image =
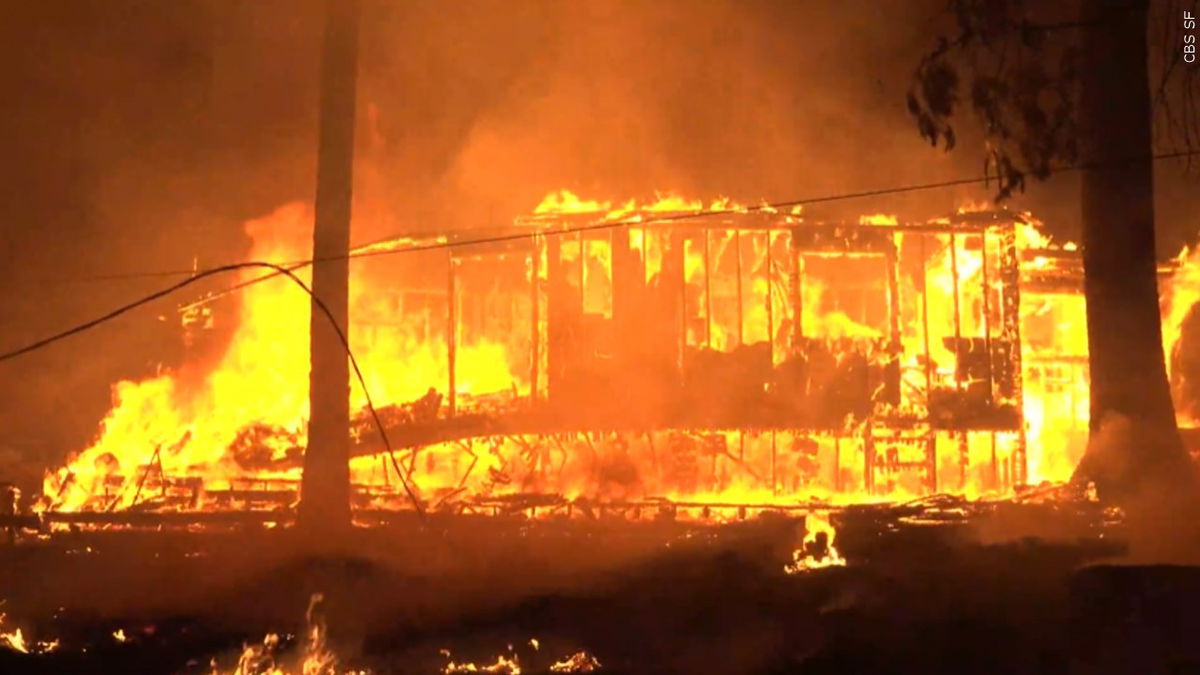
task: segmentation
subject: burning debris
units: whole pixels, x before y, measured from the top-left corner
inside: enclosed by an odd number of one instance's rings
[[[497,675],[519,675],[530,670],[523,670],[518,656],[509,644],[508,655],[498,655],[495,662],[490,664],[479,664],[471,662],[461,663],[450,660],[442,670],[445,675],[462,675],[470,673],[483,673]],[[546,668],[539,668],[532,672],[566,673],[588,673],[600,671],[602,666],[597,658],[585,651],[579,651],[551,664]],[[535,651],[539,650],[538,640],[534,639],[529,642]],[[450,651],[444,649],[440,651],[445,658],[450,659]]]
[[[24,654],[44,654],[56,651],[60,645],[59,640],[37,641],[31,640],[26,636],[21,627],[11,627],[6,624],[7,615],[0,610],[0,648],[6,649]],[[0,601],[0,608],[4,603]]]
[[[279,635],[272,633],[265,636],[260,645],[247,645],[244,649],[236,667],[233,671],[233,675],[268,674],[275,672],[283,672],[276,667],[276,654],[280,648],[280,639]],[[213,666],[213,675],[218,675],[220,672],[214,659],[211,665]]]
[[[450,661],[442,671],[447,675],[461,675],[467,673],[483,673],[499,675],[518,675],[522,672],[517,657],[509,658],[500,654],[494,664],[480,665],[473,663],[457,663]]]
[[[306,628],[302,651],[299,655],[286,653],[285,648],[292,637],[285,640],[273,633],[265,636],[261,644],[245,646],[231,675],[325,675],[365,675],[366,671],[346,669],[341,666],[337,657],[327,645],[327,629],[322,610],[324,599],[320,593],[311,596],[306,615]],[[211,663],[213,675],[222,675],[215,658]]]
[[[802,543],[792,554],[793,562],[783,567],[786,574],[796,574],[810,570],[828,567],[844,566],[848,563],[839,553],[833,542],[837,533],[826,517],[813,513],[806,515],[805,524],[806,534]]]
[[[324,599],[320,593],[312,595],[306,615],[306,626],[303,639],[298,646],[296,636],[268,633],[260,643],[244,645],[235,665],[230,669],[223,669],[216,658],[210,660],[211,675],[353,675],[367,675],[374,670],[347,667],[333,650],[328,641],[328,630],[322,611]],[[535,668],[522,667],[521,659],[510,643],[506,654],[498,655],[494,663],[459,662],[453,659],[449,649],[438,650],[447,663],[438,670],[447,675],[470,673],[488,673],[500,675],[519,675],[523,673],[586,673],[600,670],[600,661],[586,651],[579,651],[549,665]],[[536,639],[530,639],[529,644],[535,653],[542,647]]]
[[[549,670],[553,673],[585,673],[597,671],[601,669],[601,663],[593,656],[585,652],[577,652],[566,659],[557,662],[551,665]]]

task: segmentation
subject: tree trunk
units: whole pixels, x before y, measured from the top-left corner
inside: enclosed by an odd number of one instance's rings
[[[1079,120],[1081,160],[1086,168],[1082,177],[1083,254],[1091,376],[1091,437],[1087,451],[1076,472],[1077,479],[1095,481],[1102,494],[1120,499],[1139,498],[1169,490],[1170,486],[1190,488],[1190,465],[1179,438],[1164,362],[1157,288],[1151,151],[1151,111],[1147,63],[1147,0],[1082,0],[1083,31]]]
[[[321,75],[320,118],[313,254],[313,293],[325,304],[338,326],[348,332],[348,276],[356,95],[358,0],[326,0],[326,22]],[[337,332],[313,299],[310,324],[311,337],[310,410],[308,445],[304,459],[298,526],[318,536],[343,531],[350,527],[349,440],[349,379],[348,356]]]

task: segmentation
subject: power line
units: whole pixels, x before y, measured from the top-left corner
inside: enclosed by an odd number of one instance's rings
[[[372,250],[371,247],[397,240],[384,240],[363,246],[347,255],[317,257],[308,260],[279,263],[256,261],[230,264],[189,272],[189,278],[173,284],[96,318],[14,350],[0,354],[0,362],[15,358],[76,334],[83,332],[210,276],[243,269],[264,268],[271,270],[270,274],[242,282],[226,291],[234,290],[284,274],[300,285],[311,296],[311,290],[294,274],[295,270],[320,262],[373,257],[403,253],[524,240],[534,236],[551,236],[609,229],[631,225],[641,225],[716,216],[765,212],[769,213],[802,205],[943,188],[991,181],[992,177],[984,176],[818,197],[762,204],[755,206],[668,214],[646,218],[641,215],[629,218],[593,221],[587,224],[533,232],[527,232],[453,241],[444,239],[429,244]],[[1158,154],[1115,162],[1107,166],[1112,166],[1143,161],[1152,161],[1200,155],[1200,149]],[[1095,168],[1102,165],[1092,164],[1049,169],[1050,174]],[[318,298],[312,296],[323,311],[333,320]],[[143,273],[143,275],[164,275],[170,272]],[[343,342],[349,352],[349,346],[343,335]]]
[[[331,256],[280,264],[260,261],[233,263],[202,270],[149,272],[107,275],[76,281],[91,281],[171,276],[187,273],[189,277],[86,322],[0,355],[0,362],[7,361],[84,332],[211,276],[239,270],[261,268],[270,270],[270,274],[242,282],[224,292],[228,292],[280,275],[288,277],[305,291],[330,322],[350,360],[361,387],[374,423],[405,491],[421,518],[425,518],[424,510],[397,463],[392,446],[372,401],[363,375],[345,334],[327,307],[293,271],[316,263],[345,259],[373,257],[401,253],[523,240],[533,236],[561,235],[616,228],[631,225],[642,225],[715,216],[777,211],[803,205],[937,189],[992,181],[991,176],[984,176],[786,201],[732,209],[715,209],[685,213],[677,213],[647,218],[640,216],[630,218],[594,221],[588,224],[538,232],[530,232],[456,241],[442,240],[426,245],[371,250],[372,246],[394,241],[386,240],[367,245],[345,256]],[[1199,155],[1200,149],[1159,154],[1114,163],[1109,166],[1142,161],[1153,161]],[[1049,170],[1049,175],[1099,167],[1094,164],[1062,167]]]
[[[983,175],[975,177],[827,195],[733,208],[672,213],[647,217],[640,215],[626,218],[604,219],[585,224],[534,232],[527,232],[467,239],[438,241],[433,243],[380,249],[376,247],[403,239],[437,238],[437,235],[405,235],[376,241],[354,247],[349,254],[280,262],[278,266],[294,271],[319,262],[376,257],[402,253],[517,241],[540,235],[558,235],[609,229],[632,225],[642,225],[718,216],[752,213],[768,213],[800,206],[941,189],[996,181],[996,176]],[[107,274],[56,280],[60,282],[86,282],[197,275],[210,270],[225,268],[220,266],[197,271],[180,269]],[[1106,164],[1077,164],[1051,168],[1046,175],[1053,175],[1140,162],[1183,158],[1200,155],[1200,149],[1154,154]],[[222,294],[278,276],[278,271],[261,277],[245,281],[224,290]]]
[[[277,263],[259,261],[228,264],[201,270],[188,271],[189,278],[122,306],[106,314],[20,348],[0,355],[0,363],[43,347],[75,334],[85,331],[210,276],[226,272],[254,268],[266,268],[272,270],[270,274],[243,282],[228,290],[240,288],[281,275],[290,277],[312,295],[307,286],[293,274],[295,270],[320,262],[373,257],[467,246],[524,240],[534,236],[547,236],[579,233],[635,225],[641,225],[716,216],[778,211],[802,205],[943,188],[990,181],[994,177],[984,176],[913,185],[770,203],[732,209],[716,209],[648,217],[638,216],[629,218],[595,221],[591,223],[535,232],[527,232],[453,241],[443,240],[428,244],[375,250],[370,248],[393,240],[384,240],[363,246],[347,255],[317,257],[307,260]],[[1200,149],[1151,155],[1145,158],[1132,158],[1126,162],[1152,161],[1200,155]],[[1095,164],[1061,167],[1048,170],[1052,174],[1094,168]],[[140,273],[141,276],[165,276],[176,272],[158,272]],[[133,278],[135,274],[131,273],[122,278]]]
[[[996,179],[993,175],[889,188],[885,188],[734,208],[675,213],[651,217],[636,216],[622,219],[604,219],[587,224],[532,232],[515,233],[490,237],[447,241],[397,248],[370,250],[373,246],[394,241],[386,239],[359,247],[345,256],[333,256],[283,263],[293,270],[301,269],[314,263],[338,260],[343,258],[354,259],[486,244],[503,243],[528,239],[534,236],[546,236],[570,234],[609,229],[631,225],[643,225],[717,216],[780,211],[798,206],[937,189],[989,182]],[[198,306],[241,289],[275,277],[277,272],[241,282],[184,307]],[[1151,155],[1147,158],[1134,158],[1128,162],[1163,160],[1200,155],[1200,149]],[[1092,163],[1053,168],[1047,172],[1051,175],[1096,168],[1103,165]],[[1114,162],[1109,166],[1119,166],[1123,162]],[[413,240],[419,237],[405,237]]]
[[[350,361],[365,398],[367,407],[399,479],[407,495],[421,519],[425,519],[424,509],[416,497],[397,462],[388,436],[371,398],[370,393],[357,360],[350,347],[347,336],[323,301],[291,270],[273,263],[253,261],[226,265],[197,272],[191,277],[117,308],[99,317],[29,344],[23,347],[0,355],[0,363],[31,352],[90,329],[210,276],[244,269],[263,268],[271,269],[276,275],[283,275],[295,282],[310,298],[330,323]]]

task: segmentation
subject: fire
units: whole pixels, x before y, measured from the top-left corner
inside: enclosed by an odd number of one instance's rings
[[[873,214],[860,216],[859,220],[860,224],[869,225],[897,225],[898,221],[897,216],[890,214]]]
[[[337,656],[328,646],[326,635],[327,628],[320,614],[320,607],[323,600],[323,595],[318,593],[311,596],[306,616],[306,632],[302,650],[298,656],[287,654],[285,648],[291,637],[283,638],[277,633],[268,633],[259,644],[245,646],[231,675],[366,675],[367,671],[346,669],[342,667]],[[222,675],[214,658],[212,665],[212,675]]]
[[[351,265],[349,341],[372,397],[401,451],[391,458],[364,449],[350,463],[362,508],[401,504],[397,469],[431,508],[467,509],[471,498],[516,498],[533,493],[689,514],[709,503],[758,508],[910,498],[938,489],[974,497],[1003,494],[1023,484],[1068,479],[1087,435],[1086,311],[1077,277],[1070,276],[1076,247],[1054,245],[1028,214],[996,215],[1012,229],[942,220],[906,227],[890,214],[865,215],[845,230],[807,224],[792,215],[721,199],[705,201],[666,194],[649,203],[588,200],[564,190],[548,194],[521,226],[529,237],[494,251],[452,246],[454,237],[389,239],[363,249],[398,252]],[[307,425],[309,298],[288,279],[244,272],[238,294],[219,294],[184,306],[181,324],[206,349],[146,379],[115,383],[112,404],[93,443],[45,478],[42,508],[58,511],[243,508],[251,488],[279,490],[294,501]],[[292,203],[246,225],[253,260],[284,262],[309,257],[312,214],[308,206]],[[1181,255],[1164,298],[1164,341],[1170,353],[1178,348],[1184,317],[1200,296],[1200,252]],[[721,410],[739,377],[753,385],[736,403],[745,420],[655,422],[674,409],[650,378],[681,377],[691,408]],[[572,427],[570,415],[614,402],[624,400],[620,418],[636,418],[635,431],[618,431],[611,416]],[[465,426],[477,419],[552,422],[550,431],[518,426],[498,432]],[[612,227],[571,234],[554,228],[572,213]],[[808,401],[787,412],[804,423],[764,423],[780,401]],[[710,221],[655,222],[654,214],[680,214],[721,213]],[[357,420],[365,420],[366,396],[356,382],[350,393]],[[453,430],[449,437],[407,441],[411,429]],[[363,422],[352,433],[363,449],[375,443],[373,427]],[[552,404],[573,386],[583,398],[567,410]],[[534,514],[574,507],[536,505],[503,507]],[[564,352],[582,380],[564,385]],[[738,226],[749,210],[772,223]],[[404,252],[429,240],[449,248]],[[964,410],[993,417],[962,419]],[[563,298],[579,305],[563,315]]]
[[[289,280],[281,277],[253,284],[242,291],[236,326],[218,363],[206,371],[203,364],[190,364],[145,380],[117,382],[113,389],[114,406],[103,421],[97,442],[74,457],[65,467],[46,476],[44,491],[49,507],[65,511],[78,510],[99,495],[107,510],[122,509],[159,496],[149,490],[144,477],[200,475],[206,490],[226,490],[236,478],[298,480],[299,467],[247,471],[232,450],[248,429],[271,429],[279,432],[267,437],[265,463],[278,462],[305,444],[308,409],[308,346],[309,298]],[[431,384],[447,381],[446,341],[427,339],[428,311],[407,312],[392,330],[360,330],[353,319],[379,313],[390,298],[373,294],[369,279],[358,269],[352,276],[350,340],[377,406],[417,399]],[[312,218],[309,207],[293,203],[245,226],[254,243],[250,259],[280,262],[305,258]],[[528,385],[512,373],[504,345],[482,338],[458,345],[459,375],[456,390],[463,394],[484,394]],[[361,409],[366,401],[360,388],[351,391],[351,406]],[[253,281],[261,272],[244,272],[242,281]],[[307,284],[309,275],[301,269],[297,273]]]
[[[25,654],[43,654],[55,651],[60,645],[59,640],[41,641],[29,641],[20,627],[14,627],[6,631],[6,614],[0,611],[0,647],[9,650]]]
[[[496,675],[519,675],[523,672],[519,656],[513,652],[512,645],[509,645],[507,656],[503,654],[498,655],[494,663],[480,664],[473,662],[457,662],[451,659],[450,649],[440,649],[442,656],[448,660],[441,672],[447,675],[464,675],[470,673],[482,673]],[[589,673],[601,670],[602,666],[598,658],[585,651],[578,651],[549,665],[548,673]],[[532,639],[528,643],[536,651],[540,648],[537,639]]]
[[[612,201],[585,200],[568,190],[561,190],[549,193],[532,212],[537,215],[566,214],[602,214],[603,219],[616,220],[637,213],[695,212],[706,210],[705,201],[688,199],[672,193],[659,194],[653,202],[641,203],[633,199],[629,200],[618,206],[614,206]],[[707,211],[720,212],[745,212],[748,208],[723,197],[711,201],[707,205]],[[640,216],[635,215],[631,220],[640,220]]]
[[[248,288],[244,295],[237,329],[219,363],[206,373],[189,368],[138,382],[118,382],[114,387],[114,407],[102,423],[98,441],[73,459],[67,467],[46,478],[45,493],[60,510],[78,509],[93,495],[110,495],[111,508],[130,507],[136,497],[136,482],[142,467],[161,464],[162,473],[203,470],[208,486],[223,487],[238,470],[229,450],[242,429],[259,424],[284,428],[302,443],[305,431],[302,421],[307,414],[307,331],[299,326],[307,323],[307,299],[285,279],[279,278]],[[274,261],[295,260],[305,231],[306,207],[294,205],[282,208],[270,217],[247,223],[247,232],[255,239],[250,258]],[[259,273],[245,272],[242,279],[249,280]]]
[[[792,552],[793,562],[785,566],[784,571],[788,574],[797,574],[804,571],[829,567],[844,566],[848,563],[840,554],[834,544],[836,531],[827,518],[816,513],[809,513],[805,520],[806,534],[800,548]]]
[[[1087,384],[1087,328],[1086,305],[1080,288],[1027,291],[1022,296],[1022,323],[1023,407],[1030,444],[1027,457],[1030,483],[1068,480],[1086,445],[1090,399]],[[1078,251],[1073,241],[1058,245],[1041,231],[1041,223],[1025,213],[1025,221],[1016,230],[1018,244],[1023,251],[1037,251],[1031,265],[1040,273],[1052,272],[1057,264],[1048,254]]]
[[[1183,330],[1184,323],[1192,309],[1200,300],[1200,246],[1182,251],[1175,261],[1175,267],[1170,277],[1169,287],[1164,293],[1165,304],[1163,326],[1163,341],[1168,370],[1176,390],[1177,398],[1181,396],[1180,390],[1187,379],[1183,373],[1175,372],[1175,361],[1181,355]],[[1192,419],[1184,410],[1179,410],[1179,423],[1193,426],[1200,425],[1200,420]]]
[[[588,201],[582,200],[569,190],[561,190],[549,193],[534,209],[534,214],[567,213],[588,213],[607,212],[611,210],[611,202]]]
[[[550,666],[549,671],[555,673],[578,673],[593,672],[601,669],[602,665],[599,660],[586,652],[579,651],[564,659],[556,662]]]
[[[8,649],[22,653],[29,653],[29,648],[25,640],[22,629],[16,628],[7,632],[0,632],[0,645]],[[2,628],[5,615],[0,614],[0,628]]]
[[[522,672],[517,657],[509,658],[503,655],[499,655],[495,663],[486,665],[478,665],[474,663],[458,663],[451,661],[443,668],[442,672],[448,675],[459,675],[469,673],[478,673],[512,675],[518,675]]]

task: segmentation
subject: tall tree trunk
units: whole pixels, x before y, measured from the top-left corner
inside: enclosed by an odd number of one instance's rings
[[[1083,254],[1091,376],[1091,441],[1075,477],[1096,482],[1101,492],[1120,499],[1153,494],[1173,487],[1191,487],[1189,465],[1178,434],[1164,361],[1157,287],[1151,149],[1151,110],[1147,63],[1147,0],[1081,0],[1083,31],[1079,120],[1081,159],[1086,168],[1082,177]]]
[[[357,62],[358,0],[326,0],[326,21],[321,75],[320,118],[313,254],[313,292],[328,309],[337,325],[348,332],[348,266],[353,170]],[[310,320],[311,339],[310,410],[308,445],[305,455],[298,523],[300,527],[316,534],[333,534],[350,526],[349,443],[349,380],[348,357],[336,331],[314,300]]]

